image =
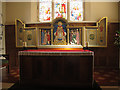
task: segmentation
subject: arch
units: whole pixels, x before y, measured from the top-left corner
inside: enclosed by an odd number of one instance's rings
[[[55,19],[54,19],[52,23],[54,25],[60,21],[66,25],[68,24],[68,21],[65,19],[60,17]]]

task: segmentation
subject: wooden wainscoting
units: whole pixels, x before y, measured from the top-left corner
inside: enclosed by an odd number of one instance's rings
[[[107,42],[108,40],[107,44],[107,48],[89,48],[95,52],[95,67],[102,67],[105,68],[103,67],[108,68],[118,68],[119,66],[119,50],[117,46],[115,44],[114,46],[115,34],[118,29],[119,24],[117,23],[109,23],[108,26],[108,38]]]

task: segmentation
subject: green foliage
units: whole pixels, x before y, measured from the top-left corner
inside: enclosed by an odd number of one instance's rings
[[[116,31],[115,38],[115,42],[113,43],[119,47],[120,47],[120,31]]]

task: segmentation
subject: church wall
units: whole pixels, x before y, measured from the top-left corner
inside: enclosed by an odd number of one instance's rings
[[[15,23],[15,19],[20,19],[26,22],[26,21],[30,22],[31,20],[31,3],[29,2],[7,2],[6,5],[6,24],[10,25],[8,24],[14,24]]]
[[[6,2],[6,24],[14,24],[16,18],[18,18],[24,21],[25,22],[37,22],[37,2]],[[85,2],[84,5],[85,3],[84,14],[85,16],[84,20],[87,21],[97,21],[101,18],[105,16],[107,16],[109,21],[118,21],[118,3],[116,2]]]
[[[84,20],[89,21],[95,21],[103,17],[107,16],[108,17],[108,21],[112,22],[113,21],[118,21],[118,3],[112,2],[86,2],[89,3],[84,5],[86,5],[85,8],[86,8],[85,11],[85,17],[86,19]],[[86,13],[89,12],[88,14]]]
[[[2,18],[2,23],[5,24],[6,18],[6,3],[4,1],[2,4],[2,15],[3,13]]]

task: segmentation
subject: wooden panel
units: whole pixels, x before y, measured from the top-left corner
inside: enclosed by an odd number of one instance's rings
[[[68,25],[73,26],[96,26],[96,23],[89,23],[85,22],[87,23],[71,23]]]
[[[25,58],[21,57],[19,58],[23,59],[25,60],[21,60],[20,63],[21,67],[20,65],[20,77],[21,75],[20,79],[28,79],[26,80],[31,79],[32,79],[33,75],[32,77],[33,73],[32,75],[33,70],[32,69],[33,65],[32,67],[33,63],[32,61],[33,59],[32,58],[34,57],[23,57]]]
[[[108,26],[109,24],[108,29],[108,44],[107,42],[108,46],[105,48],[90,48],[91,51],[92,49],[95,53],[95,67],[111,68],[118,68],[119,63],[118,65],[119,59],[119,51],[118,47],[114,45],[115,35],[116,30],[118,30],[118,28],[119,24],[117,23],[109,23]]]
[[[41,27],[39,26],[46,27],[50,27],[52,25],[49,23],[41,23],[39,24],[26,24],[26,27]]]
[[[40,85],[61,86],[69,86],[67,87],[76,86],[78,87],[83,86],[88,86],[86,87],[92,86],[93,78],[93,57],[91,56],[80,57],[80,56],[46,56],[20,56],[20,79],[21,85],[29,84],[30,85]]]
[[[98,64],[99,66],[103,66],[107,65],[107,60],[106,56],[98,56],[97,60],[98,58]]]
[[[91,60],[89,56],[89,58],[87,57],[80,58],[76,57],[68,57],[70,58],[66,57],[65,58],[64,65],[64,69],[65,71],[64,72],[66,76],[65,75],[65,80],[70,81],[74,81],[79,82],[80,81],[84,82],[87,81],[91,81],[92,77],[91,79],[92,76],[89,75],[92,75],[92,71],[93,73],[92,69],[89,68],[91,68],[93,64],[92,63],[92,58]],[[86,73],[87,71],[87,75]]]
[[[76,81],[80,79],[79,74],[80,76],[80,60],[76,58],[78,57],[70,57],[69,58],[68,60],[65,56],[64,66],[64,70],[66,71],[64,71],[66,79],[65,77],[65,80],[70,81]],[[74,58],[74,60],[72,59]],[[83,73],[82,72],[82,74],[83,74]]]
[[[9,25],[5,26],[5,36],[6,50],[6,54],[10,55],[9,56],[9,61],[10,67],[13,66],[15,66],[16,62],[16,49],[15,36],[15,26],[13,25]]]
[[[117,56],[113,55],[115,56],[110,56],[108,57],[109,61],[108,63],[108,67],[115,67],[119,65],[118,56]]]
[[[64,61],[63,63],[64,57],[56,57],[52,58],[54,57],[49,57],[49,61],[48,59],[49,65],[49,80],[52,81],[50,80],[57,81],[55,80],[59,81],[63,81],[63,67]]]
[[[33,65],[32,70],[33,68],[33,72],[32,75],[33,73],[33,78],[36,79],[44,80],[48,80],[48,73],[49,75],[48,70],[48,62],[47,62],[45,57],[43,61],[43,57],[42,56],[40,60],[38,57],[34,57]],[[33,59],[32,58],[32,60],[33,60]]]

